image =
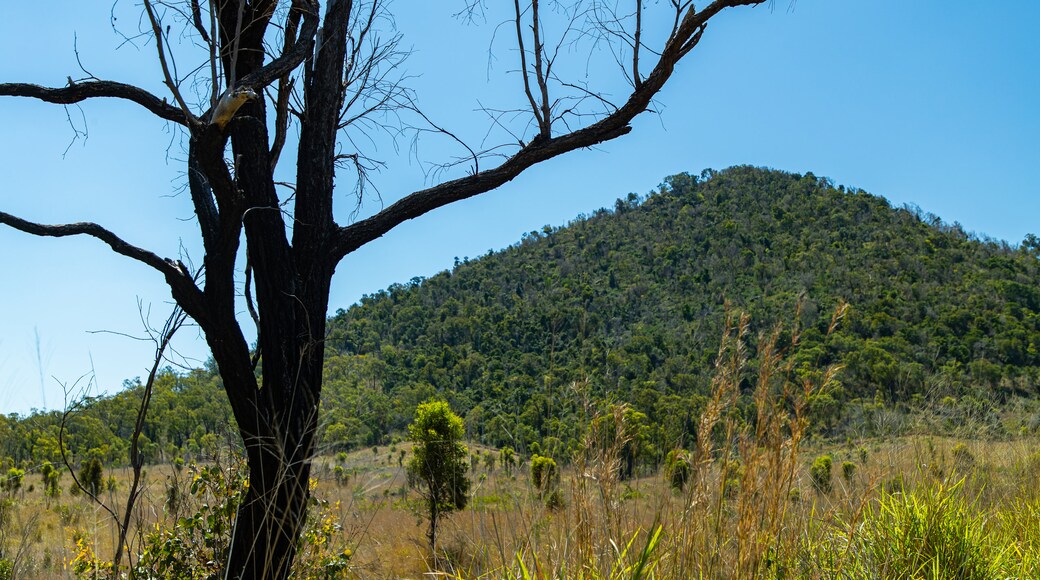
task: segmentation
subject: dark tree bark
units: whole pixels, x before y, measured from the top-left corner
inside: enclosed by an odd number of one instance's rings
[[[322,379],[323,349],[331,279],[340,259],[402,223],[439,207],[493,190],[540,162],[628,134],[632,119],[647,110],[680,61],[699,41],[709,20],[727,7],[760,4],[765,0],[716,0],[698,10],[687,1],[667,2],[675,20],[653,51],[647,48],[643,2],[633,1],[632,15],[602,14],[605,5],[592,1],[570,24],[603,28],[602,35],[628,47],[628,63],[621,68],[632,89],[624,103],[611,104],[601,95],[558,78],[552,67],[556,57],[546,42],[537,0],[515,5],[516,42],[534,136],[521,135],[513,153],[495,167],[479,168],[494,155],[471,152],[470,174],[409,194],[366,219],[340,226],[333,219],[334,179],[337,166],[344,162],[363,169],[363,153],[344,154],[337,149],[348,126],[365,115],[394,108],[428,119],[399,87],[381,76],[380,60],[401,56],[371,34],[383,9],[378,0],[330,0],[323,8],[317,0],[218,0],[200,8],[198,1],[144,1],[144,10],[166,86],[173,98],[168,101],[138,87],[91,77],[52,89],[23,83],[0,83],[0,96],[28,97],[62,105],[98,98],[125,99],[186,130],[188,183],[204,249],[204,279],[200,282],[183,264],[132,245],[98,224],[43,225],[0,212],[0,223],[37,236],[89,235],[104,242],[117,252],[154,268],[164,276],[177,303],[201,328],[217,365],[243,441],[249,468],[249,489],[237,517],[227,569],[227,578],[285,578],[291,569],[304,519]],[[208,74],[213,91],[208,102],[195,113],[178,88],[184,80],[173,76],[170,21],[194,31],[207,53],[197,74]],[[255,290],[258,353],[252,353],[235,315],[237,254],[243,240]],[[291,123],[298,123],[296,184],[292,201],[279,199],[273,173]],[[599,114],[575,116],[575,104],[588,102],[602,105]],[[658,61],[644,78],[639,71],[654,54]],[[262,358],[262,380],[256,380],[254,354]],[[577,90],[569,102],[556,93]],[[433,509],[430,536],[432,543],[437,515]],[[291,210],[293,228],[288,229],[284,215]],[[467,10],[482,10],[480,2],[470,2]],[[433,132],[454,135],[434,125]]]

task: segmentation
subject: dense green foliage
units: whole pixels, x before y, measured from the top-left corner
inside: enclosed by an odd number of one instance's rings
[[[535,489],[542,495],[546,494],[554,489],[558,483],[560,476],[559,470],[556,461],[550,457],[545,457],[536,454],[531,457],[531,464],[530,468],[532,484]]]
[[[886,200],[815,177],[739,166],[722,172],[673,176],[645,200],[634,195],[561,227],[529,233],[519,244],[475,260],[462,259],[452,271],[389,288],[334,316],[328,347],[327,418],[335,434],[329,444],[369,444],[405,424],[402,420],[417,403],[437,392],[465,415],[469,436],[484,443],[530,450],[531,444],[548,440],[574,445],[589,407],[624,400],[646,415],[648,436],[659,456],[679,443],[687,446],[707,389],[727,303],[749,312],[756,331],[793,320],[801,299],[798,372],[811,373],[831,363],[842,362],[841,387],[812,400],[813,429],[834,435],[866,434],[886,427],[882,412],[927,396],[938,401],[951,425],[995,422],[994,404],[1013,395],[1036,396],[1040,378],[1040,243],[1032,235],[1019,247],[975,237],[917,209],[893,209]],[[833,310],[841,299],[852,305],[837,332],[827,333]]]
[[[234,433],[230,409],[214,369],[200,369],[183,374],[167,369],[158,376],[154,385],[151,403],[140,443],[145,462],[172,461],[176,456],[199,457],[208,456],[225,445],[227,434]],[[128,461],[130,441],[144,388],[139,380],[125,381],[123,390],[117,394],[85,401],[81,409],[68,417],[65,444],[72,452],[72,460],[77,463],[91,456],[99,458],[104,464],[121,465]],[[34,413],[26,417],[0,415],[0,456],[38,466],[46,462],[62,465],[59,443],[59,430],[63,417],[60,411]]]
[[[692,466],[691,467],[690,455],[688,451],[679,449],[673,449],[666,454],[665,464],[666,474],[668,478],[670,486],[674,489],[680,491],[684,490],[689,478]]]
[[[152,579],[204,580],[222,577],[230,545],[236,509],[243,499],[247,484],[245,465],[240,457],[233,456],[228,464],[212,463],[203,467],[192,463],[187,466],[187,477],[172,476],[165,481],[166,499],[163,506],[168,525],[141,526],[138,557],[129,567],[129,578]],[[344,578],[352,557],[352,551],[341,546],[338,506],[314,496],[298,549],[298,560],[290,578],[294,580]],[[82,580],[102,578],[127,577],[127,573],[112,574],[113,563],[96,552],[97,544],[82,530],[72,529],[73,550],[67,570]]]
[[[1040,240],[1031,235],[1019,246],[976,237],[915,208],[894,208],[884,199],[813,176],[738,166],[723,171],[672,177],[645,199],[634,194],[561,227],[531,232],[515,245],[473,260],[461,259],[451,271],[392,286],[333,316],[328,337],[321,440],[324,453],[383,443],[404,431],[419,403],[440,396],[464,417],[467,437],[488,445],[512,447],[525,457],[536,451],[567,461],[595,411],[626,402],[641,416],[639,434],[626,451],[626,461],[660,462],[668,450],[690,446],[708,388],[727,305],[750,313],[754,334],[781,322],[801,325],[800,342],[793,372],[808,376],[835,362],[844,365],[839,386],[811,400],[812,429],[831,436],[872,435],[899,428],[891,416],[912,405],[930,405],[952,429],[969,424],[1001,432],[996,410],[1000,402],[1016,396],[1036,397],[1040,381]],[[198,455],[220,442],[230,420],[218,379],[211,369],[159,378],[143,442],[148,461]],[[72,418],[70,444],[77,454],[93,453],[109,463],[123,462],[141,388],[134,386]],[[57,414],[0,418],[0,454],[21,461],[57,461]],[[837,331],[828,333],[832,313],[842,299],[852,305]]]
[[[830,455],[821,455],[814,460],[810,468],[810,474],[813,485],[817,490],[823,493],[830,493],[832,489],[832,476],[833,460]]]
[[[81,465],[78,476],[78,483],[90,494],[96,496],[101,492],[104,486],[103,473],[103,467],[101,461],[96,457],[91,457]]]

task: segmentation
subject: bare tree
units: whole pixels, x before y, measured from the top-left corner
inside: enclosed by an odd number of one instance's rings
[[[493,190],[543,161],[628,134],[634,118],[647,110],[682,58],[698,44],[710,19],[729,7],[760,4],[766,0],[714,0],[698,10],[690,0],[660,0],[652,9],[640,0],[576,0],[569,3],[514,0],[512,5],[467,0],[458,14],[473,21],[500,19],[495,35],[512,38],[508,58],[515,58],[522,108],[484,109],[492,124],[508,136],[508,144],[471,148],[420,110],[399,69],[405,55],[388,8],[378,0],[251,0],[143,0],[138,38],[152,44],[168,97],[131,85],[87,75],[54,88],[22,83],[0,83],[0,94],[68,105],[100,98],[124,99],[181,128],[186,140],[187,183],[204,250],[202,279],[179,260],[165,258],[130,243],[96,222],[45,226],[0,211],[0,223],[36,236],[92,236],[118,253],[152,267],[164,277],[178,306],[195,321],[206,337],[240,430],[249,466],[249,488],[238,514],[226,572],[229,578],[285,578],[290,571],[304,518],[322,378],[323,347],[331,279],[340,259],[404,222],[448,204]],[[356,136],[383,129],[397,132],[404,124],[458,142],[461,155],[435,166],[434,178],[455,170],[463,175],[406,195],[370,216],[341,225],[332,217],[337,167],[350,170],[357,195],[363,194],[371,171],[381,164]],[[564,78],[564,57],[582,63],[590,50],[607,47],[630,91],[617,102],[582,80]],[[236,291],[243,283],[258,337],[255,353],[235,316]],[[274,177],[284,146],[296,146],[296,183],[282,185]],[[245,278],[235,278],[241,242],[245,243]],[[254,370],[262,360],[262,379]]]
[[[118,532],[112,564],[113,571],[120,571],[124,551],[128,548],[128,542],[132,519],[137,503],[143,491],[143,472],[144,460],[140,445],[155,383],[161,366],[167,359],[167,352],[174,336],[186,320],[186,314],[176,305],[160,331],[152,328],[144,309],[139,306],[142,322],[150,339],[155,345],[155,354],[147,379],[141,391],[141,397],[130,442],[129,461],[132,471],[132,477],[125,507],[119,514],[102,499],[98,490],[80,479],[72,464],[72,460],[65,438],[74,417],[95,401],[86,395],[93,382],[92,377],[86,388],[76,396],[74,387],[63,386],[65,393],[65,404],[58,430],[59,448],[61,458],[77,489],[88,497],[111,517]]]

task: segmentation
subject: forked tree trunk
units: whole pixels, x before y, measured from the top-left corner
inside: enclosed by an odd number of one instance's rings
[[[309,282],[290,274],[292,292],[268,286],[271,276],[258,277],[257,293],[262,309],[259,344],[262,355],[262,383],[258,389],[248,349],[216,349],[236,341],[215,339],[213,330],[206,331],[230,397],[247,456],[249,487],[236,516],[225,577],[231,579],[279,579],[288,577],[297,552],[298,541],[306,519],[314,438],[317,426],[324,354],[325,316],[331,269],[317,268],[316,279]],[[238,377],[247,387],[238,388],[225,382]],[[241,393],[251,393],[250,400],[244,402]]]
[[[201,324],[225,383],[247,454],[250,486],[237,514],[225,577],[246,580],[287,578],[290,572],[307,512],[310,470],[321,392],[326,320],[331,280],[337,261],[330,248],[336,229],[332,214],[335,139],[341,99],[347,23],[350,13],[348,0],[331,0],[326,7],[322,50],[304,76],[304,99],[308,114],[301,123],[298,174],[291,231],[286,227],[281,202],[275,190],[272,155],[265,102],[262,98],[243,105],[238,118],[228,125],[234,169],[234,184],[226,184],[223,152],[200,150],[200,165],[217,196],[242,209],[240,214],[221,215],[218,226],[244,229],[249,265],[255,281],[261,384],[257,385],[248,348],[237,347],[218,355],[226,342],[235,344],[242,333],[233,317],[234,305],[222,304],[223,324]],[[228,87],[263,67],[263,33],[274,3],[248,5],[256,14],[221,11],[223,46],[232,46],[232,32],[243,27],[235,41],[242,49],[236,60],[226,56],[225,71],[237,71],[238,78],[227,78]],[[234,254],[224,249],[215,259],[207,247],[207,296],[216,270],[233,283]],[[234,376],[242,382],[228,385]],[[303,15],[305,22],[317,14]]]

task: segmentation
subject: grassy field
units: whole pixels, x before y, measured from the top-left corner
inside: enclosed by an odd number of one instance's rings
[[[637,470],[624,479],[626,456],[638,436],[626,404],[588,412],[581,441],[558,477],[536,490],[527,462],[509,465],[498,450],[471,446],[469,506],[441,522],[436,551],[427,546],[422,504],[405,471],[411,445],[403,443],[314,459],[311,508],[294,569],[295,578],[486,578],[587,579],[688,578],[925,579],[973,580],[1040,577],[1040,442],[1034,434],[996,439],[956,439],[922,435],[838,442],[808,439],[807,411],[813,397],[828,390],[837,368],[803,373],[775,351],[776,335],[760,344],[754,385],[740,410],[737,397],[747,376],[742,336],[745,320],[723,339],[709,396],[689,449],[675,450],[662,468]],[[143,578],[218,578],[243,482],[241,462],[219,455],[199,465],[148,466],[145,492],[131,515],[128,539],[130,566]],[[46,497],[38,474],[29,473],[20,490],[9,490],[0,507],[0,578],[109,578],[117,533],[112,515],[81,496]],[[126,501],[129,472],[115,471],[100,498],[117,514]]]
[[[927,436],[890,440],[804,446],[798,457],[784,457],[784,448],[734,449],[694,468],[684,490],[673,489],[664,473],[620,481],[606,448],[563,470],[558,493],[549,507],[532,485],[526,466],[490,468],[481,460],[470,473],[475,485],[469,507],[443,522],[436,568],[426,543],[421,508],[398,461],[407,444],[318,459],[314,495],[320,498],[304,549],[314,563],[338,553],[347,564],[337,575],[361,578],[419,578],[435,568],[456,578],[619,578],[642,577],[703,578],[1036,578],[1040,576],[1040,447],[1034,438],[1003,441],[958,441]],[[19,578],[91,577],[95,571],[84,567],[84,554],[109,559],[117,536],[110,515],[82,496],[47,498],[29,475],[23,488],[7,497],[4,519],[4,553]],[[214,481],[212,464],[202,476],[198,467],[150,466],[147,490],[133,518],[135,562],[157,526],[175,530],[197,513],[211,516],[220,510],[219,486],[191,486],[197,480]],[[122,505],[128,473],[116,470],[114,488],[101,494],[109,505]],[[822,454],[831,457],[830,483],[813,464]],[[199,537],[181,529],[181,538],[204,543]],[[472,447],[479,457],[496,451]]]

